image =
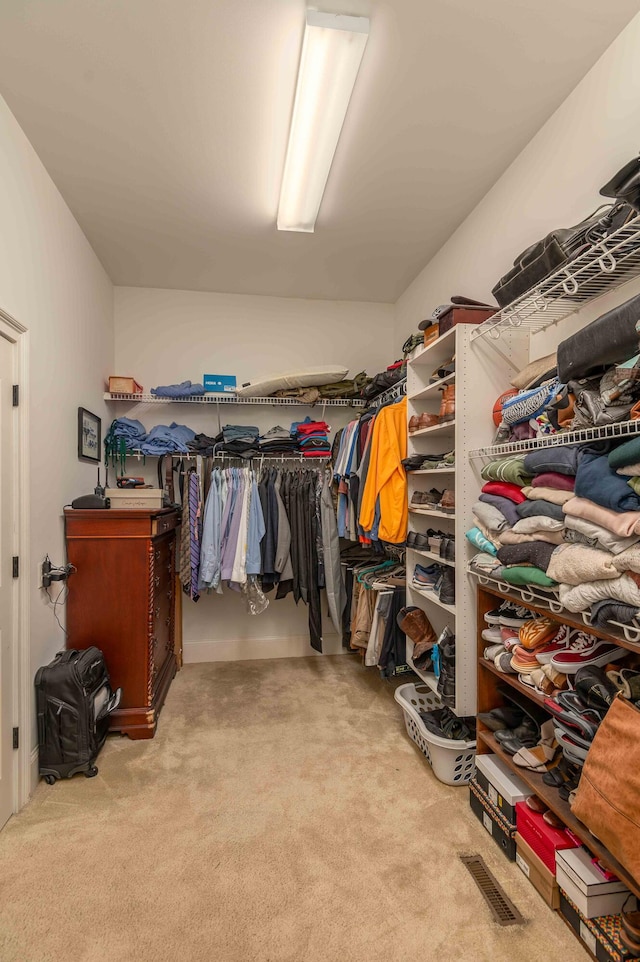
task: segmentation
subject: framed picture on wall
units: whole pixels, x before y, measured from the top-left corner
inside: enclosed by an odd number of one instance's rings
[[[96,463],[101,463],[101,418],[80,406],[78,409],[78,459],[84,461]]]

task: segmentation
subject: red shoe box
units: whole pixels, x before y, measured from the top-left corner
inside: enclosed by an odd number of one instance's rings
[[[565,829],[557,829],[547,823],[541,814],[532,811],[523,800],[515,805],[517,831],[550,871],[555,875],[556,866],[555,861],[555,850],[579,847],[581,843]]]

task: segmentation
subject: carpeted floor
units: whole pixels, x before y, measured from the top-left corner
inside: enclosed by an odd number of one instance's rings
[[[406,733],[391,687],[350,656],[185,666],[174,681],[154,741],[137,742],[111,735],[99,760],[100,775],[90,781],[80,776],[50,788],[41,782],[30,805],[0,833],[0,959],[4,962],[322,962],[534,962],[544,957],[565,962],[585,962],[587,955],[560,919],[548,909],[515,865],[508,862],[468,809],[468,790],[439,784]],[[527,920],[525,926],[502,928],[495,923],[457,854],[480,852]]]

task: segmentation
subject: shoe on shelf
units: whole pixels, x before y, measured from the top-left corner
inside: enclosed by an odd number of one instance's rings
[[[606,672],[608,680],[615,685],[617,689],[621,692],[624,698],[637,703],[640,699],[640,673],[637,669],[623,668],[619,671],[610,670]]]
[[[500,627],[489,627],[483,630],[481,634],[481,639],[491,644],[497,644],[502,646],[502,637]]]
[[[419,645],[423,648],[429,647],[436,643],[437,637],[435,632],[425,612],[417,606],[406,606],[399,611],[396,620],[399,627],[405,634],[415,645]]]
[[[415,547],[416,535],[417,533],[413,531],[408,531],[406,541],[406,546],[411,548]]]
[[[522,647],[532,651],[543,646],[556,637],[561,627],[558,623],[547,617],[538,617],[525,623],[519,630],[520,643]]]
[[[439,588],[439,600],[444,604],[451,605],[455,605],[455,571],[451,568],[447,568],[443,573]]]
[[[415,491],[412,496],[411,501],[411,505],[428,506],[437,507],[443,495],[443,493],[434,488],[429,491]]]
[[[437,531],[431,531],[429,538],[429,549],[432,553],[440,555],[441,551],[441,548],[444,537],[443,532]]]
[[[455,511],[455,494],[453,490],[449,489],[445,489],[439,502],[438,509],[448,514],[453,514]]]
[[[618,689],[614,682],[609,678],[602,668],[591,665],[579,668],[575,675],[574,684],[575,689],[579,696],[582,703],[587,707],[606,712],[611,705],[615,697],[618,693]],[[626,670],[622,669],[621,674]]]
[[[455,419],[455,384],[451,383],[442,388],[442,393],[441,404],[439,414],[439,423],[446,423]]]
[[[484,614],[484,618],[485,622],[489,625],[500,625],[500,618],[502,611],[502,607],[498,608],[495,608],[489,611]]]
[[[429,536],[421,533],[416,533],[415,541],[412,547],[416,549],[425,550],[429,550]]]
[[[408,431],[409,435],[414,434],[426,428],[432,427],[440,423],[438,414],[421,413],[423,414],[411,416],[413,417],[409,420]]]
[[[499,655],[505,652],[504,646],[498,643],[496,643],[484,648],[483,657],[487,660],[495,664],[495,658]]]
[[[519,642],[519,634],[517,630],[510,628],[502,627],[500,628],[501,636],[501,642],[507,651],[512,651]]]
[[[515,674],[517,673],[511,666],[512,656],[511,652],[505,651],[502,653],[497,655],[494,662],[496,668],[503,673],[508,674]]]
[[[443,571],[440,565],[434,564],[427,567],[417,564],[414,571],[412,585],[420,590],[433,591],[437,591],[443,576]]]
[[[550,663],[555,654],[565,650],[570,641],[571,632],[568,626],[562,625],[557,632],[555,636],[548,641],[543,645],[535,649],[535,655],[540,665],[545,665]]]
[[[445,536],[442,540],[440,547],[440,555],[445,560],[453,562],[455,561],[455,539],[449,536]]]
[[[577,631],[566,648],[553,656],[550,663],[556,670],[565,674],[575,674],[581,666],[591,666],[602,667],[613,661],[619,660],[628,654],[627,650],[582,631]]]
[[[505,601],[500,607],[499,623],[505,627],[520,628],[529,621],[533,620],[538,616],[529,609],[523,606],[517,605],[509,601]]]
[[[540,667],[534,653],[524,648],[520,645],[516,645],[512,652],[512,660],[511,664],[513,669],[520,674],[528,674]]]

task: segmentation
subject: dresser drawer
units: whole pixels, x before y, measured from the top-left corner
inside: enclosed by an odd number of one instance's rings
[[[172,512],[171,514],[163,515],[154,518],[152,522],[152,537],[156,537],[165,533],[173,530],[179,526],[180,520],[177,512]]]

